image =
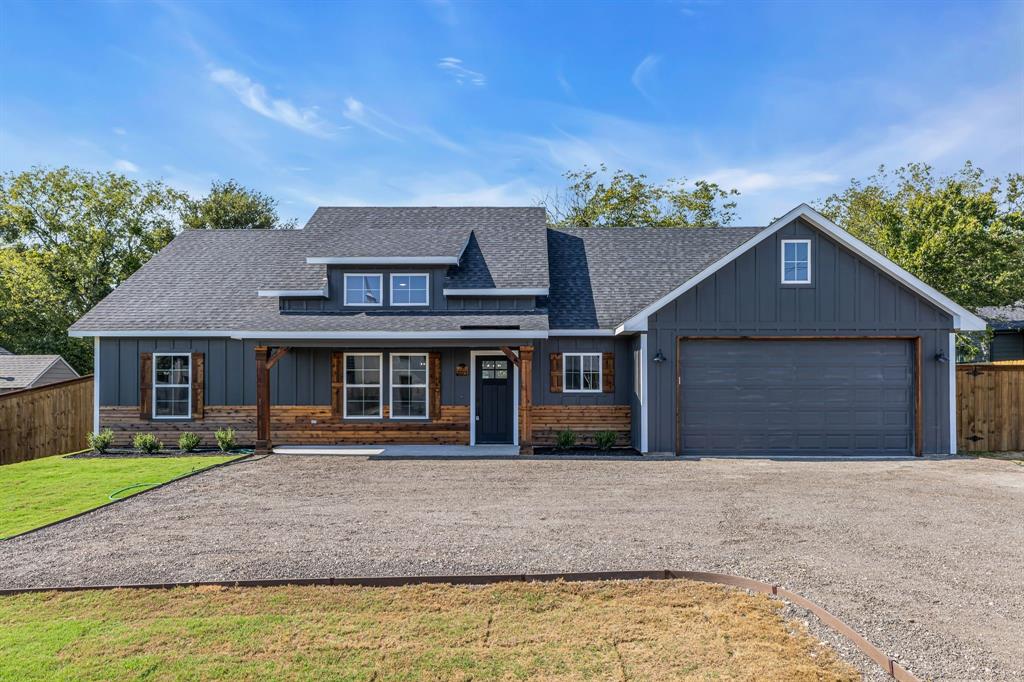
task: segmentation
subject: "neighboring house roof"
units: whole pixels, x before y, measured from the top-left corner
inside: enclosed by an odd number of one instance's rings
[[[1024,329],[1024,301],[1013,305],[997,307],[992,306],[988,307],[983,307],[978,310],[978,314],[989,322],[990,326],[995,330],[1019,330]]]
[[[706,267],[761,232],[765,228],[731,227],[700,229],[618,228],[584,228],[548,231],[548,246],[551,265],[551,292],[549,298],[550,329],[568,329],[613,328]]]
[[[7,353],[0,355],[0,391],[6,391],[33,387],[50,369],[60,365],[62,377],[69,373],[75,377],[79,375],[58,355],[16,355]]]
[[[2,347],[0,347],[0,355],[11,355],[12,353],[6,349]]]

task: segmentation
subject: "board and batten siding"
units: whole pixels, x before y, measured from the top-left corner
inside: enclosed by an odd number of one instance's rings
[[[533,405],[562,405],[571,406],[594,405],[631,405],[632,373],[631,339],[620,337],[556,337],[534,341],[533,368]],[[553,393],[550,389],[550,353],[600,353],[614,352],[614,392],[577,393],[569,392]]]
[[[934,360],[938,350],[948,355],[952,317],[802,220],[795,220],[650,316],[648,326],[649,451],[674,452],[676,420],[676,339],[681,336],[918,336],[922,337],[923,426],[923,453],[949,453],[949,366]],[[812,284],[781,284],[781,250],[782,239],[811,239]],[[667,361],[657,364],[651,360],[660,351]]]
[[[100,344],[100,405],[105,406],[137,406],[139,399],[139,356],[146,352],[200,352],[205,354],[204,400],[208,406],[255,405],[255,343],[221,338],[189,338],[167,339],[135,338],[102,338]],[[389,400],[389,349],[359,348],[300,347],[291,349],[271,370],[271,401],[272,405],[307,406],[331,404],[331,352],[337,350],[352,352],[382,352],[384,365],[383,388],[385,406]],[[456,375],[456,368],[459,363],[469,364],[469,350],[458,348],[409,347],[395,352],[440,352],[442,361],[442,405],[469,405],[469,377]]]

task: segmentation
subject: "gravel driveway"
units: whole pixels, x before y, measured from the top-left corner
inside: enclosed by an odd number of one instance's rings
[[[315,576],[579,571],[665,567],[729,572],[781,583],[831,610],[917,674],[934,679],[1024,679],[1024,467],[1012,462],[965,459],[911,461],[631,460],[377,460],[279,455],[208,472],[29,536],[0,544],[0,587]]]

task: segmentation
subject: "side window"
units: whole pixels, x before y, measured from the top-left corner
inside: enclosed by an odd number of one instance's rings
[[[157,419],[191,418],[191,354],[167,354],[153,353],[153,417]]]
[[[390,418],[395,419],[411,419],[428,417],[428,355],[424,353],[403,354],[391,353],[391,377]]]
[[[344,354],[345,368],[344,419],[380,418],[382,414],[382,374],[381,370],[382,356],[377,353],[348,353]]]
[[[344,274],[344,301],[346,306],[379,306],[383,305],[382,292],[382,274]]]
[[[781,240],[781,269],[782,283],[799,284],[807,284],[811,282],[811,240]]]
[[[602,355],[598,353],[565,353],[564,358],[564,392],[602,392]]]
[[[429,275],[421,272],[416,274],[392,274],[390,279],[391,289],[391,296],[390,301],[392,306],[425,306],[429,304]]]

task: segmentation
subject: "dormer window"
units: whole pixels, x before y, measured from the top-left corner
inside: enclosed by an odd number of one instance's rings
[[[429,302],[429,275],[424,273],[414,274],[392,274],[390,279],[391,291],[391,306],[426,306]]]
[[[379,306],[383,305],[382,290],[382,274],[354,274],[346,273],[344,277],[344,300],[346,306]]]
[[[783,284],[811,284],[811,278],[811,240],[781,240],[782,249],[781,280]]]

